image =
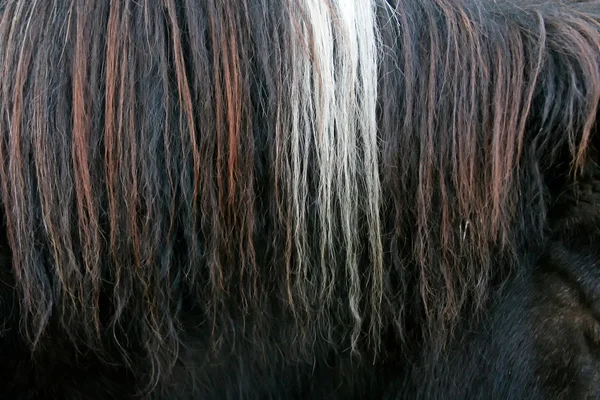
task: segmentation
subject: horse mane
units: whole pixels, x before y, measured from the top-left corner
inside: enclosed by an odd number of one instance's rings
[[[159,376],[175,360],[188,324],[208,330],[214,348],[240,333],[259,346],[274,336],[288,338],[288,351],[302,358],[322,339],[340,351],[380,354],[384,334],[408,344],[416,337],[444,345],[461,321],[483,310],[491,292],[519,265],[519,254],[544,239],[553,195],[549,177],[558,173],[571,183],[584,166],[592,144],[600,93],[600,5],[597,1],[369,0],[233,0],[13,1],[0,1],[0,184],[3,224],[19,308],[19,322],[33,349],[47,345],[46,337],[63,335],[74,346],[108,356],[110,348],[131,364],[135,353]]]

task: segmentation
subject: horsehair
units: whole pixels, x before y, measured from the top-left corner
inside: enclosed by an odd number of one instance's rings
[[[176,352],[181,332],[180,308],[190,297],[217,339],[236,316],[257,321],[255,335],[268,331],[269,310],[277,307],[293,322],[300,346],[308,349],[318,336],[333,338],[340,326],[348,327],[350,348],[359,353],[362,345],[378,349],[383,331],[393,325],[401,338],[411,309],[423,315],[424,335],[447,337],[463,315],[481,307],[488,297],[497,257],[515,257],[524,225],[543,231],[547,204],[543,184],[544,169],[562,147],[570,148],[573,169],[582,167],[590,142],[600,95],[600,5],[595,1],[568,4],[451,0],[238,0],[165,0],[159,1],[50,0],[1,2],[0,32],[0,133],[0,181],[4,216],[21,303],[21,318],[32,344],[36,345],[53,319],[74,342],[102,350],[107,328],[126,354],[128,346],[117,339],[133,328],[156,368]],[[533,205],[540,210],[531,220],[522,221],[520,210]]]

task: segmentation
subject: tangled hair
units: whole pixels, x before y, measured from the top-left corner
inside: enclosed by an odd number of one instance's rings
[[[590,163],[600,94],[600,1],[417,0],[5,0],[0,2],[0,173],[5,265],[19,310],[14,325],[32,354],[46,354],[53,345],[96,357],[101,364],[126,366],[151,388],[168,379],[183,356],[195,348],[204,358],[195,368],[222,360],[226,353],[239,360],[267,359],[277,352],[290,363],[316,359],[323,350],[373,362],[429,346],[441,354],[464,327],[488,312],[491,297],[522,269],[524,256],[544,244],[551,226],[550,211],[560,192],[576,183]]]

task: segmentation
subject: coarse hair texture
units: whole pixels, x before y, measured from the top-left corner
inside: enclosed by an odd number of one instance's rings
[[[260,353],[275,340],[290,359],[310,359],[322,341],[337,351],[375,358],[386,353],[381,341],[390,334],[399,346],[409,348],[418,340],[443,349],[462,322],[484,311],[490,295],[518,266],[519,255],[544,239],[548,226],[547,212],[553,200],[549,177],[555,173],[574,183],[588,158],[600,96],[600,5],[599,1],[369,0],[33,0],[0,2],[0,183],[3,218],[22,331],[33,351],[48,345],[50,337],[62,337],[82,352],[90,351],[109,362],[142,366],[151,384],[171,370],[190,331],[201,329],[215,355],[238,334]]]

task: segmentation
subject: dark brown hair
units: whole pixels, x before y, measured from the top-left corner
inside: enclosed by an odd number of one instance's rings
[[[23,326],[32,345],[40,344],[52,324],[75,345],[103,354],[112,345],[126,361],[137,351],[157,376],[175,359],[188,318],[209,329],[215,347],[239,329],[258,343],[266,343],[273,325],[279,323],[292,344],[290,353],[304,355],[319,338],[359,353],[379,349],[384,330],[407,341],[408,323],[418,321],[420,335],[444,343],[463,316],[476,315],[491,291],[515,267],[519,252],[543,237],[550,198],[547,177],[564,158],[571,181],[585,161],[600,97],[600,5],[596,2],[487,2],[459,0],[356,0],[345,3],[329,0],[160,0],[35,0],[1,2],[0,41],[0,174],[2,209]]]

